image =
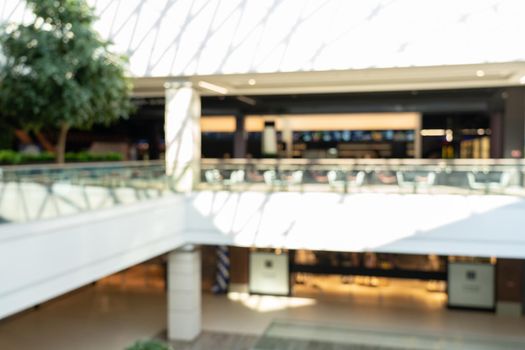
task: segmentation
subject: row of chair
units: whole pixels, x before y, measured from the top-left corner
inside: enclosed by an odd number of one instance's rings
[[[204,172],[205,179],[208,184],[215,184],[232,185],[241,183],[245,182],[245,170],[235,170],[231,172],[229,178],[225,179],[223,177],[218,169],[211,169]]]
[[[302,185],[304,181],[304,171],[300,170],[292,171],[288,173],[279,173],[275,170],[271,169],[263,171],[261,177],[260,174],[255,175],[250,173],[247,180],[247,174],[245,170],[240,169],[231,171],[228,177],[224,177],[218,169],[209,169],[204,171],[204,178],[207,183],[213,185],[221,185],[230,186],[240,184],[247,182],[264,182],[266,185],[274,187],[284,187],[298,185]],[[437,176],[435,172],[431,171],[425,172],[426,171],[406,172],[399,171],[395,172],[377,172],[375,177],[378,184],[389,185],[395,185],[405,188],[413,189],[415,191],[422,188],[429,188],[435,185]],[[339,170],[331,170],[326,173],[325,180],[319,179],[315,179],[321,182],[327,181],[328,185],[334,188],[344,188],[345,191],[351,188],[357,188],[363,186],[368,181],[366,171],[347,172]],[[497,191],[502,190],[510,185],[512,178],[512,174],[508,172],[502,172],[490,178],[486,174],[482,177],[470,172],[467,175],[467,182],[470,189],[475,190]]]
[[[279,186],[298,185],[303,182],[303,171],[300,170],[294,171],[290,174],[285,176],[279,176],[275,170],[267,170],[263,172],[262,179],[265,184],[272,186]],[[240,184],[246,182],[246,172],[243,170],[235,170],[230,173],[229,177],[225,178],[223,177],[218,169],[211,169],[204,172],[205,181],[209,184],[221,184],[226,186]]]

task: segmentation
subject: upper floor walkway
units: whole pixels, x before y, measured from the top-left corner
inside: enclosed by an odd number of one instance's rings
[[[116,164],[3,168],[0,195],[2,216],[7,223],[0,225],[0,315],[1,318],[140,262],[187,245],[214,244],[265,248],[450,255],[525,259],[525,238],[521,232],[525,224],[522,178],[523,161],[389,161],[367,160],[342,162],[338,160],[308,161],[265,160],[260,162],[204,160],[201,165],[203,180],[196,191],[189,193],[173,192],[175,179],[164,176],[163,164],[157,163],[122,163]]]

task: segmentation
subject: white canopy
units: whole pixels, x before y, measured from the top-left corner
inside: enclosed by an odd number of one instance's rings
[[[354,1],[326,0],[227,0],[88,0],[100,17],[97,27],[103,37],[111,39],[119,51],[131,54],[131,72],[137,77],[152,76],[157,77],[244,73],[316,71],[374,68],[449,65],[523,61],[525,53],[518,34],[525,33],[525,2],[518,0],[435,0],[431,1],[409,0],[386,1],[382,0]],[[0,0],[0,22],[28,19],[24,1]]]

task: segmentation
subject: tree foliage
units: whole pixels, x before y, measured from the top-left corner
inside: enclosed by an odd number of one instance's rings
[[[44,126],[65,129],[66,134],[69,127],[88,128],[97,123],[107,124],[121,117],[127,117],[131,109],[130,93],[132,83],[126,78],[124,68],[127,58],[112,53],[109,49],[110,43],[103,40],[93,28],[95,17],[92,10],[84,0],[25,0],[35,16],[30,24],[6,24],[0,31],[0,108],[3,118],[18,127],[37,129]]]

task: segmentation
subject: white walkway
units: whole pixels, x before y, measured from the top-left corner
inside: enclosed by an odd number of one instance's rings
[[[343,251],[450,255],[525,259],[525,238],[521,228],[525,226],[525,199],[511,196],[477,195],[466,196],[452,195],[412,195],[372,193],[352,194],[284,192],[224,192],[202,191],[187,195],[171,195],[159,199],[53,219],[19,224],[0,225],[0,278],[5,283],[0,284],[0,319],[121,270],[188,244],[221,244],[244,247],[279,248]]]

